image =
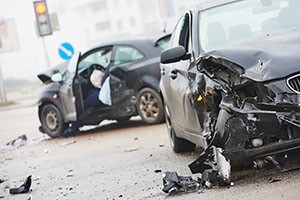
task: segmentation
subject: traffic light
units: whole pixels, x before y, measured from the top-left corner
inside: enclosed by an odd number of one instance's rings
[[[35,1],[33,2],[34,6],[35,15],[36,15],[37,24],[40,36],[44,36],[52,34],[52,30],[50,22],[50,20],[48,12],[47,5],[45,0],[38,0],[40,1]]]

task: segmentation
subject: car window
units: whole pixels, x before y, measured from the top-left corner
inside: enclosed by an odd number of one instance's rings
[[[175,47],[179,45],[179,39],[181,31],[181,28],[184,20],[184,16],[182,16],[177,23],[173,31],[171,39],[170,44],[171,47]]]
[[[144,56],[139,50],[132,46],[127,46],[123,45],[125,46],[116,46],[115,53],[114,57],[111,64],[112,66],[117,65],[118,65],[130,62],[137,60],[138,60],[144,57]]]
[[[178,45],[185,47],[186,51],[190,50],[189,49],[189,16],[190,15],[186,14],[185,15],[181,17],[181,18],[176,25],[172,35],[171,42],[171,47],[180,46]]]
[[[156,42],[156,46],[160,47],[162,50],[167,49],[169,47],[170,37],[172,36],[169,35],[160,39]]]
[[[104,67],[105,68],[110,64],[112,52],[112,47],[104,47],[106,48],[99,49],[94,51],[81,59],[81,60],[78,67],[78,71],[79,73],[87,68],[93,64],[98,64]]]
[[[80,57],[80,53],[78,52],[74,54],[71,59],[68,63],[68,65],[66,71],[63,76],[63,80],[67,83],[72,83],[73,79],[75,75],[77,65],[79,57]]]
[[[300,16],[299,12],[300,8],[300,0],[246,0],[228,4],[202,11],[199,15],[199,36],[202,50],[207,51],[227,46],[243,40],[261,36],[267,36],[275,33],[276,32],[291,28],[300,28]]]

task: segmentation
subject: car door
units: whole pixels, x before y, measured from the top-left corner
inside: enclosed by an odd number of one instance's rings
[[[78,86],[78,79],[76,78],[76,74],[78,62],[80,57],[80,53],[79,52],[75,54],[74,54],[69,63],[67,67],[67,69],[63,76],[63,81],[59,90],[59,97],[61,98],[63,110],[65,114],[65,121],[68,122],[72,121],[76,121],[77,117],[76,107],[78,107],[80,111],[80,106],[82,103],[80,98],[75,99],[77,98],[75,97],[79,95],[77,91],[80,86],[79,84]]]
[[[132,97],[135,96],[134,89],[133,85],[135,81],[128,79],[131,77],[138,77],[131,74],[129,77],[129,73],[134,73],[133,71],[130,71],[130,67],[139,60],[144,58],[144,54],[135,47],[131,45],[123,45],[115,45],[113,50],[112,61],[110,67],[110,85],[111,91],[112,105],[120,104],[120,103],[129,105],[134,103],[132,101]]]
[[[185,59],[178,62],[173,63],[169,64],[164,64],[162,67],[162,82],[164,82],[164,91],[162,91],[166,102],[167,108],[172,120],[172,124],[176,130],[176,135],[184,138],[189,137],[187,133],[196,133],[200,132],[199,128],[200,128],[198,119],[197,114],[191,102],[191,88],[190,90],[191,81],[194,81],[195,73],[192,69],[194,64],[194,59],[192,55],[191,48],[191,35],[189,30],[190,22],[190,14],[186,14],[179,20],[174,30],[171,40],[171,48],[181,45],[186,49],[187,53],[190,57],[189,59]]]

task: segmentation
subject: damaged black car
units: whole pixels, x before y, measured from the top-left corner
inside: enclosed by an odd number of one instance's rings
[[[179,20],[172,35],[170,48],[162,52],[161,57],[162,66],[161,71],[162,76],[160,86],[165,105],[167,127],[172,148],[176,152],[188,151],[197,148],[204,150],[199,158],[189,166],[193,173],[202,173],[218,182],[230,182],[230,170],[254,166],[258,167],[275,166],[282,171],[299,168],[300,164],[300,60],[300,0],[223,0],[221,1],[208,1],[185,13]]]
[[[68,127],[69,123],[80,122],[80,126],[87,125],[97,125],[102,121],[106,119],[110,120],[127,121],[133,116],[139,115],[146,124],[155,124],[164,121],[164,113],[163,104],[159,92],[160,66],[159,57],[162,50],[168,45],[170,34],[166,34],[158,38],[135,39],[103,43],[81,54],[80,52],[74,54],[71,60],[48,70],[38,75],[39,79],[46,85],[44,89],[40,94],[38,101],[38,113],[41,125],[40,131],[47,134],[51,137],[67,136],[65,133]],[[104,91],[105,81],[99,93],[99,106],[89,106],[87,109],[86,99],[91,99],[92,92],[99,91],[100,85],[96,86],[93,82],[93,71],[101,71],[101,76],[109,77],[105,91],[102,95],[106,103],[100,101],[101,92]]]

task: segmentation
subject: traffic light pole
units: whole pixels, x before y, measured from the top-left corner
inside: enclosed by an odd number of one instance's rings
[[[50,68],[50,64],[49,57],[46,45],[45,41],[45,37],[41,37],[42,39],[44,51],[45,56],[46,64],[47,69]]]

